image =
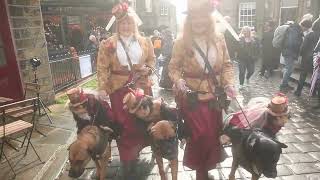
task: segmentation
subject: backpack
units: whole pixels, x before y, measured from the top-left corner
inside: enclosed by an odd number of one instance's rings
[[[303,33],[299,25],[297,24],[293,24],[289,26],[286,31],[287,32],[285,38],[283,42],[283,46],[282,49],[287,49],[293,52],[299,53],[301,45],[303,41]]]
[[[276,29],[274,33],[274,36],[272,41],[273,47],[280,49],[284,48],[283,47],[284,41],[286,34],[287,31],[289,27],[289,25],[285,25],[287,24],[280,26],[277,28]]]

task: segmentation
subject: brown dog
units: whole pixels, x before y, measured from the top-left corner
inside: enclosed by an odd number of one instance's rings
[[[108,160],[111,154],[110,142],[109,144],[110,135],[113,131],[108,127],[87,126],[82,129],[78,135],[76,140],[70,145],[69,150],[69,161],[71,167],[69,171],[69,176],[73,178],[79,178],[83,173],[87,164],[88,164],[91,159],[95,162],[97,170],[97,176],[100,180],[104,180],[106,175],[106,171]]]
[[[168,159],[170,163],[172,178],[173,180],[177,180],[178,166],[178,141],[176,129],[177,124],[178,120],[176,115],[174,109],[169,107],[162,99],[154,99],[151,97],[144,95],[141,91],[137,90],[137,92],[128,93],[125,97],[123,101],[127,110],[132,114],[136,116],[139,121],[137,121],[143,131],[147,131],[148,134],[151,140],[151,145],[153,153],[155,156],[161,178],[161,180],[166,180],[167,178],[164,170],[163,163],[163,158]]]

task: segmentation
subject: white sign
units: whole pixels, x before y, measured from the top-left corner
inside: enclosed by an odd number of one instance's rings
[[[90,55],[86,55],[84,56],[80,56],[79,59],[80,68],[81,78],[84,78],[92,74],[91,56]]]

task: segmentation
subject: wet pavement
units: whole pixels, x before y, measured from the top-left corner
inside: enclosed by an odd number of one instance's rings
[[[305,88],[301,97],[295,97],[292,92],[288,92],[290,110],[293,116],[278,135],[278,139],[282,142],[288,145],[281,156],[277,167],[279,176],[275,179],[288,180],[320,180],[320,109],[311,108],[316,104],[316,100],[307,96],[308,88]],[[65,110],[60,109],[60,112],[55,112],[56,118],[55,129],[49,130],[48,137],[40,137],[34,141],[41,147],[40,153],[44,160],[48,160],[45,165],[39,165],[36,175],[36,179],[55,179],[61,170],[61,174],[57,179],[64,180],[69,180],[68,174],[69,164],[65,163],[67,158],[67,152],[66,147],[74,138],[74,125],[72,121],[72,115]],[[244,89],[239,91],[237,98],[242,105],[248,104],[249,100],[255,97],[265,97],[269,98],[279,91],[280,77],[279,73],[268,79],[259,76],[257,71],[253,76],[249,84]],[[149,146],[141,152],[139,162],[136,168],[141,180],[160,180],[157,166],[152,158],[152,153]],[[231,168],[232,159],[230,147],[225,147],[229,157],[215,169],[210,171],[210,175],[212,179],[227,179]],[[111,179],[116,180],[121,179],[121,171],[118,150],[114,141],[112,144],[112,152],[113,160],[108,168],[107,179]],[[182,180],[190,180],[195,179],[195,172],[182,165],[183,154],[183,150],[179,149],[179,171],[178,178]],[[174,100],[171,91],[162,89],[156,86],[154,86],[155,97],[163,97],[169,104],[174,105]],[[87,167],[86,172],[78,179],[91,179],[95,177],[95,168],[92,162]],[[250,179],[251,175],[243,169],[239,168],[236,174],[236,179]],[[170,168],[168,168],[168,162],[164,161],[165,167],[170,179]],[[57,151],[55,156],[49,155],[45,155],[52,153],[49,151]],[[21,176],[26,177],[27,172],[23,172]],[[0,179],[7,179],[5,177],[0,174]],[[238,109],[234,102],[233,109]],[[293,82],[291,86],[297,86]],[[263,177],[260,179],[268,179]]]

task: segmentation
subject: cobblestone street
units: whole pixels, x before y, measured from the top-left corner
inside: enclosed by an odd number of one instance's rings
[[[312,105],[316,102],[306,94],[308,89],[306,87],[301,98],[296,98],[292,93],[288,93],[291,113],[292,111],[292,118],[280,132],[278,136],[279,140],[288,145],[281,156],[277,166],[278,172],[278,179],[287,180],[320,180],[320,127],[319,110],[312,109]],[[272,77],[268,79],[258,76],[256,72],[253,76],[250,84],[243,90],[239,91],[238,99],[244,106],[251,98],[258,97],[269,97],[278,92],[278,86],[280,82],[280,76],[276,74]],[[152,179],[156,180],[160,179],[157,166],[154,160],[151,160],[152,155],[149,146],[141,152],[138,170],[142,179]],[[216,179],[227,179],[231,166],[232,159],[230,147],[226,147],[229,157],[214,170],[210,171],[210,175]],[[120,165],[117,147],[114,142],[112,149],[113,160],[108,170],[108,179],[120,179],[121,175]],[[179,179],[184,180],[195,179],[195,172],[187,168],[182,166],[183,150],[180,149],[179,156]],[[165,90],[155,87],[156,96],[164,97],[166,101],[174,105],[173,98],[170,91]],[[251,175],[243,169],[239,168],[236,174],[236,179],[250,179]],[[94,166],[92,162],[85,173],[80,179],[90,179],[94,174]],[[65,180],[70,179],[67,177],[68,165],[60,179]],[[167,161],[165,161],[165,165],[169,178],[170,175]],[[293,82],[291,86],[297,86]],[[263,176],[261,179],[265,179]]]

